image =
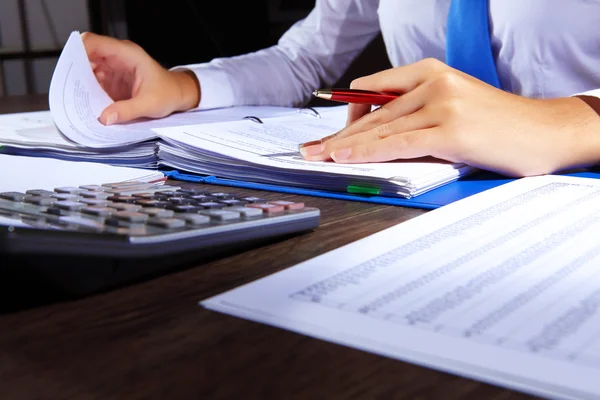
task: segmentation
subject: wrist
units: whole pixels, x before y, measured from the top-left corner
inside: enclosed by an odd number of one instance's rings
[[[567,146],[563,150],[568,159],[573,166],[578,166],[585,167],[598,164],[600,161],[600,99],[594,97],[584,96],[577,96],[573,97],[552,100],[563,106],[555,109],[554,122],[557,126],[562,126],[568,138]]]
[[[176,111],[185,111],[198,107],[200,100],[200,86],[197,78],[192,71],[170,71],[174,78],[178,88],[180,99]]]

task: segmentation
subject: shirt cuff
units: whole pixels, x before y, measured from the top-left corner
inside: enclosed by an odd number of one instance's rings
[[[232,85],[226,73],[223,69],[218,68],[205,64],[194,64],[196,65],[179,66],[171,68],[172,71],[183,71],[188,70],[193,72],[198,80],[200,87],[200,101],[198,106],[189,111],[229,107],[235,105]]]
[[[589,96],[596,97],[600,98],[600,89],[596,89],[581,93],[579,93],[572,96]]]

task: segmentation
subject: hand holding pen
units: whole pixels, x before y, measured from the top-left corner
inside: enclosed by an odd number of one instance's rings
[[[305,159],[317,161],[332,160],[338,163],[357,163],[382,162],[431,156],[435,158],[465,164],[514,176],[525,176],[546,174],[574,167],[588,166],[597,163],[600,152],[600,121],[596,112],[578,97],[534,99],[516,95],[499,89],[434,59],[427,59],[416,63],[383,71],[354,80],[352,88],[376,92],[380,94],[325,92],[323,96],[348,102],[348,125],[336,133],[320,140],[303,144],[299,148]],[[403,94],[394,98],[377,96],[391,92]],[[371,112],[376,99],[378,104],[385,101],[376,112]],[[361,97],[352,99],[348,95]]]

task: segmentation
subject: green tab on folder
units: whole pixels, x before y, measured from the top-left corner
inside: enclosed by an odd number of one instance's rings
[[[354,185],[350,185],[348,186],[347,187],[347,192],[353,194],[360,194],[379,195],[380,193],[380,189],[373,187],[366,187]]]

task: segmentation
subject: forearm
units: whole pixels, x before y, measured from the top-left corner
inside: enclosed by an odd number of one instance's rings
[[[194,72],[200,84],[200,94],[199,109],[239,105],[266,105],[297,106],[305,104],[309,99],[313,90],[323,84],[333,84],[343,74],[350,63],[379,31],[377,12],[378,1],[373,0],[361,1],[357,0],[337,1],[317,1],[315,8],[307,18],[297,23],[285,33],[276,46],[253,53],[235,57],[215,59],[209,63],[190,65],[184,67]]]

